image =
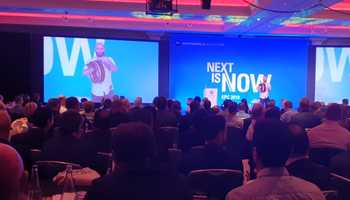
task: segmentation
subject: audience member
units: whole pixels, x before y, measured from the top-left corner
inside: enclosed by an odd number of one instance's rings
[[[111,151],[111,139],[110,126],[111,128],[110,121],[110,112],[104,109],[96,111],[94,118],[94,125],[95,129],[84,137],[83,139],[88,143],[89,148],[93,149],[94,152],[105,152],[110,153]]]
[[[323,123],[316,127],[311,129],[308,134],[311,148],[331,148],[343,150],[347,150],[347,145],[350,144],[350,132],[344,128],[340,126],[338,122],[341,118],[341,106],[338,104],[330,104],[327,108],[326,117]]]
[[[141,123],[136,123],[132,123],[122,124],[117,128],[113,134],[113,146],[114,170],[112,174],[107,175],[93,183],[88,192],[86,198],[88,200],[97,200],[101,199],[108,200],[117,199],[130,200],[141,199],[164,200],[182,200],[186,199],[190,200],[191,198],[185,184],[175,175],[168,174],[164,172],[151,168],[151,162],[156,154],[155,140],[151,129],[147,126]]]
[[[181,165],[181,171],[186,174],[193,170],[204,169],[231,169],[242,170],[242,164],[239,155],[228,151],[224,149],[224,139],[225,123],[225,119],[221,116],[216,115],[212,115],[204,119],[202,125],[201,132],[205,137],[205,145],[201,148],[196,149],[192,149],[187,153],[185,155]]]
[[[203,109],[198,109],[195,113],[185,116],[180,124],[179,133],[179,148],[184,152],[186,152],[195,146],[203,145],[205,141],[204,136],[202,132],[202,127],[204,123],[204,120],[208,117],[208,113]],[[184,127],[184,126],[189,126],[185,128]]]
[[[251,118],[244,120],[244,130],[246,133],[246,139],[250,142],[252,142],[253,141],[255,125],[257,121],[263,119],[264,117],[264,109],[263,105],[259,103],[255,103],[253,106],[252,110],[252,114]]]
[[[275,119],[280,120],[281,114],[281,112],[279,108],[274,106],[271,106],[270,108],[269,106],[265,112],[265,118],[268,119]]]
[[[123,104],[122,100],[113,101],[111,107],[108,109],[104,107],[103,109],[105,110],[109,110],[110,109],[111,114],[110,119],[110,126],[113,127],[117,127],[119,124],[129,122],[130,120],[130,116],[125,107]]]
[[[29,103],[25,104],[24,109],[24,115],[28,118],[30,119],[38,107],[38,105],[34,102],[27,102]]]
[[[10,114],[12,119],[15,120],[25,116],[25,110],[23,106],[24,100],[23,101],[23,96],[19,95],[20,96],[16,96],[14,100],[15,105],[9,110]]]
[[[281,115],[280,120],[285,123],[290,123],[292,119],[292,117],[296,114],[298,113],[292,109],[293,107],[293,105],[291,101],[286,100],[285,102],[284,100],[284,113]]]
[[[0,144],[0,200],[22,200],[20,191],[22,183],[22,178],[24,171],[22,160],[19,154],[13,148],[8,145],[4,144]]]
[[[248,104],[247,99],[243,98],[241,101],[241,102],[244,106],[245,107],[244,111],[247,113],[249,113],[249,108]]]
[[[229,127],[234,127],[242,129],[243,127],[243,120],[237,116],[237,103],[234,102],[229,108],[228,111],[229,111],[227,116],[226,117],[226,125]]]
[[[300,101],[298,113],[292,116],[292,118],[291,122],[297,123],[304,128],[312,128],[320,124],[321,122],[321,118],[313,113],[310,108],[310,103],[308,99],[306,98],[304,98]]]
[[[246,113],[246,105],[244,103],[240,103],[238,107],[238,111],[236,115],[237,117],[243,120],[249,118],[250,118],[250,113],[249,115],[247,111]]]
[[[228,193],[226,198],[227,200],[236,199],[268,199],[281,200],[292,199],[305,200],[323,200],[325,199],[319,188],[313,184],[296,177],[290,176],[287,170],[284,166],[290,154],[291,148],[291,139],[290,134],[286,126],[278,120],[262,120],[257,122],[255,127],[254,148],[253,156],[256,164],[257,175],[257,179],[245,185],[235,189]]]
[[[139,109],[143,107],[142,98],[143,97],[138,97],[140,96],[136,97],[134,102],[133,109]]]
[[[80,111],[80,105],[79,100],[75,97],[70,97],[66,99],[65,103],[66,109],[70,111],[74,111],[79,113]]]
[[[61,96],[58,98],[60,102],[60,106],[59,113],[61,114],[65,112],[66,110],[67,112],[66,103],[66,98],[63,96]]]
[[[53,160],[69,162],[80,164],[83,166],[88,166],[92,162],[93,156],[89,148],[85,146],[82,142],[81,137],[81,129],[83,120],[79,113],[72,110],[68,110],[62,114],[61,121],[59,129],[59,134],[53,137],[46,142],[43,147],[42,154],[42,160]]]
[[[95,111],[95,104],[93,102],[89,101],[85,101],[83,104],[83,110],[84,111],[80,112],[82,116],[84,116],[91,124],[94,120],[92,119],[94,119]]]
[[[9,144],[10,135],[11,123],[11,118],[6,110],[1,110],[0,113],[0,143]]]
[[[177,127],[177,122],[176,117],[173,113],[168,110],[167,109],[167,101],[165,97],[159,97],[157,103],[156,102],[156,107],[157,111],[156,112],[155,125],[156,129],[160,127],[171,126],[175,127],[176,125]]]
[[[330,174],[328,168],[321,165],[315,163],[309,159],[309,152],[310,148],[308,136],[303,128],[296,124],[290,124],[289,129],[292,134],[292,148],[291,153],[288,160],[286,164],[288,170],[291,175],[298,177],[313,183],[323,190],[330,189]]]

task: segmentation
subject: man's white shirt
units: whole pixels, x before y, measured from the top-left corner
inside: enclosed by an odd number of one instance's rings
[[[106,63],[102,63],[105,73],[105,78],[102,82],[96,83],[92,82],[92,86],[91,91],[94,96],[104,96],[109,94],[114,88],[113,89],[112,77],[112,73],[105,64]],[[102,56],[104,57],[95,57],[90,60],[90,62],[100,59],[108,59],[112,64],[116,65],[116,64],[113,59],[114,58]],[[88,68],[87,67],[86,65],[84,69]]]

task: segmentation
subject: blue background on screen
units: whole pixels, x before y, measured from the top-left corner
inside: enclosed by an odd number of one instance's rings
[[[85,48],[85,52],[89,52],[92,58],[94,55],[94,48],[96,43],[96,39],[73,38],[45,37],[44,40],[44,97],[45,101],[53,97],[58,97],[59,95],[83,97],[91,98],[91,82],[88,77],[83,75],[83,68],[87,62],[84,58],[82,48]],[[112,79],[114,87],[114,92],[118,95],[127,96],[132,102],[136,96],[142,96],[144,102],[152,102],[153,97],[158,95],[158,42],[135,41],[119,40],[105,40],[105,55],[113,58],[118,67],[118,71],[112,74]],[[88,48],[85,46],[79,49],[76,65],[73,64],[76,68],[74,73],[65,76],[62,68],[64,63],[60,58],[58,48],[58,43],[64,41],[67,47],[60,50],[63,58],[65,53],[70,61],[74,60],[72,51],[74,42],[78,43],[87,40]]]
[[[277,104],[280,104],[280,99],[285,98],[293,101],[295,108],[297,106],[299,99],[307,95],[307,83],[308,51],[309,43],[307,40],[297,39],[293,40],[285,39],[266,39],[250,38],[250,39],[214,37],[209,36],[197,37],[199,36],[174,35],[170,42],[170,96],[181,101],[183,107],[188,97],[203,96],[204,92],[204,88],[218,88],[218,97],[217,102],[220,106],[224,99],[222,96],[232,98],[236,101],[246,98],[250,104],[251,104],[259,98],[259,94],[254,92],[250,82],[250,89],[246,92],[228,92],[230,91],[222,92],[222,83],[213,83],[211,80],[212,73],[207,73],[207,62],[234,62],[232,73],[240,74],[244,73],[250,75],[251,74],[257,78],[258,74],[268,74],[272,75],[271,84],[273,87],[269,97],[275,99]]]
[[[315,100],[320,101],[328,103],[340,102],[344,98],[350,98],[350,48],[318,47],[316,50],[316,70],[315,93]]]

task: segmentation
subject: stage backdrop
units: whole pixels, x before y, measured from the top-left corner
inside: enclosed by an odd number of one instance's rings
[[[257,85],[262,81],[263,75],[266,75],[272,86],[272,90],[269,97],[275,99],[279,105],[281,98],[291,99],[296,107],[300,98],[306,96],[307,86],[308,51],[309,43],[307,40],[294,39],[252,39],[203,37],[176,35],[171,39],[170,68],[170,97],[178,99],[184,104],[187,98],[195,95],[208,97],[213,103],[221,105],[225,99],[231,99],[235,101],[239,101],[243,98],[247,98],[249,105],[259,100],[259,94],[257,90]]]
[[[114,93],[121,96],[125,96],[133,101],[136,96],[141,96],[145,102],[152,102],[153,97],[158,95],[158,57],[159,53],[158,42],[142,41],[112,40],[79,38],[57,37],[44,37],[44,97],[45,101],[53,97],[57,97],[61,95],[70,96],[85,97],[91,100],[91,94],[92,82],[88,76],[83,75],[83,69],[95,55],[95,43],[103,43],[105,47],[105,55],[113,59],[117,67],[117,71],[112,73],[112,84],[114,89]]]
[[[324,102],[329,103],[341,102],[342,98],[350,98],[350,48],[332,47],[316,47],[316,70],[315,93],[315,100]]]

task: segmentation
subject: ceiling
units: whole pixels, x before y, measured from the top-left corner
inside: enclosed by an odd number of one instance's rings
[[[202,10],[200,0],[178,0],[178,12],[172,15],[146,15],[145,10],[145,0],[30,0],[0,0],[0,24],[72,27],[96,28],[122,30],[135,30],[169,32],[186,32],[213,33],[229,35],[274,35],[310,37],[337,37],[346,38],[350,37],[350,0],[212,0],[212,6],[210,10]]]

